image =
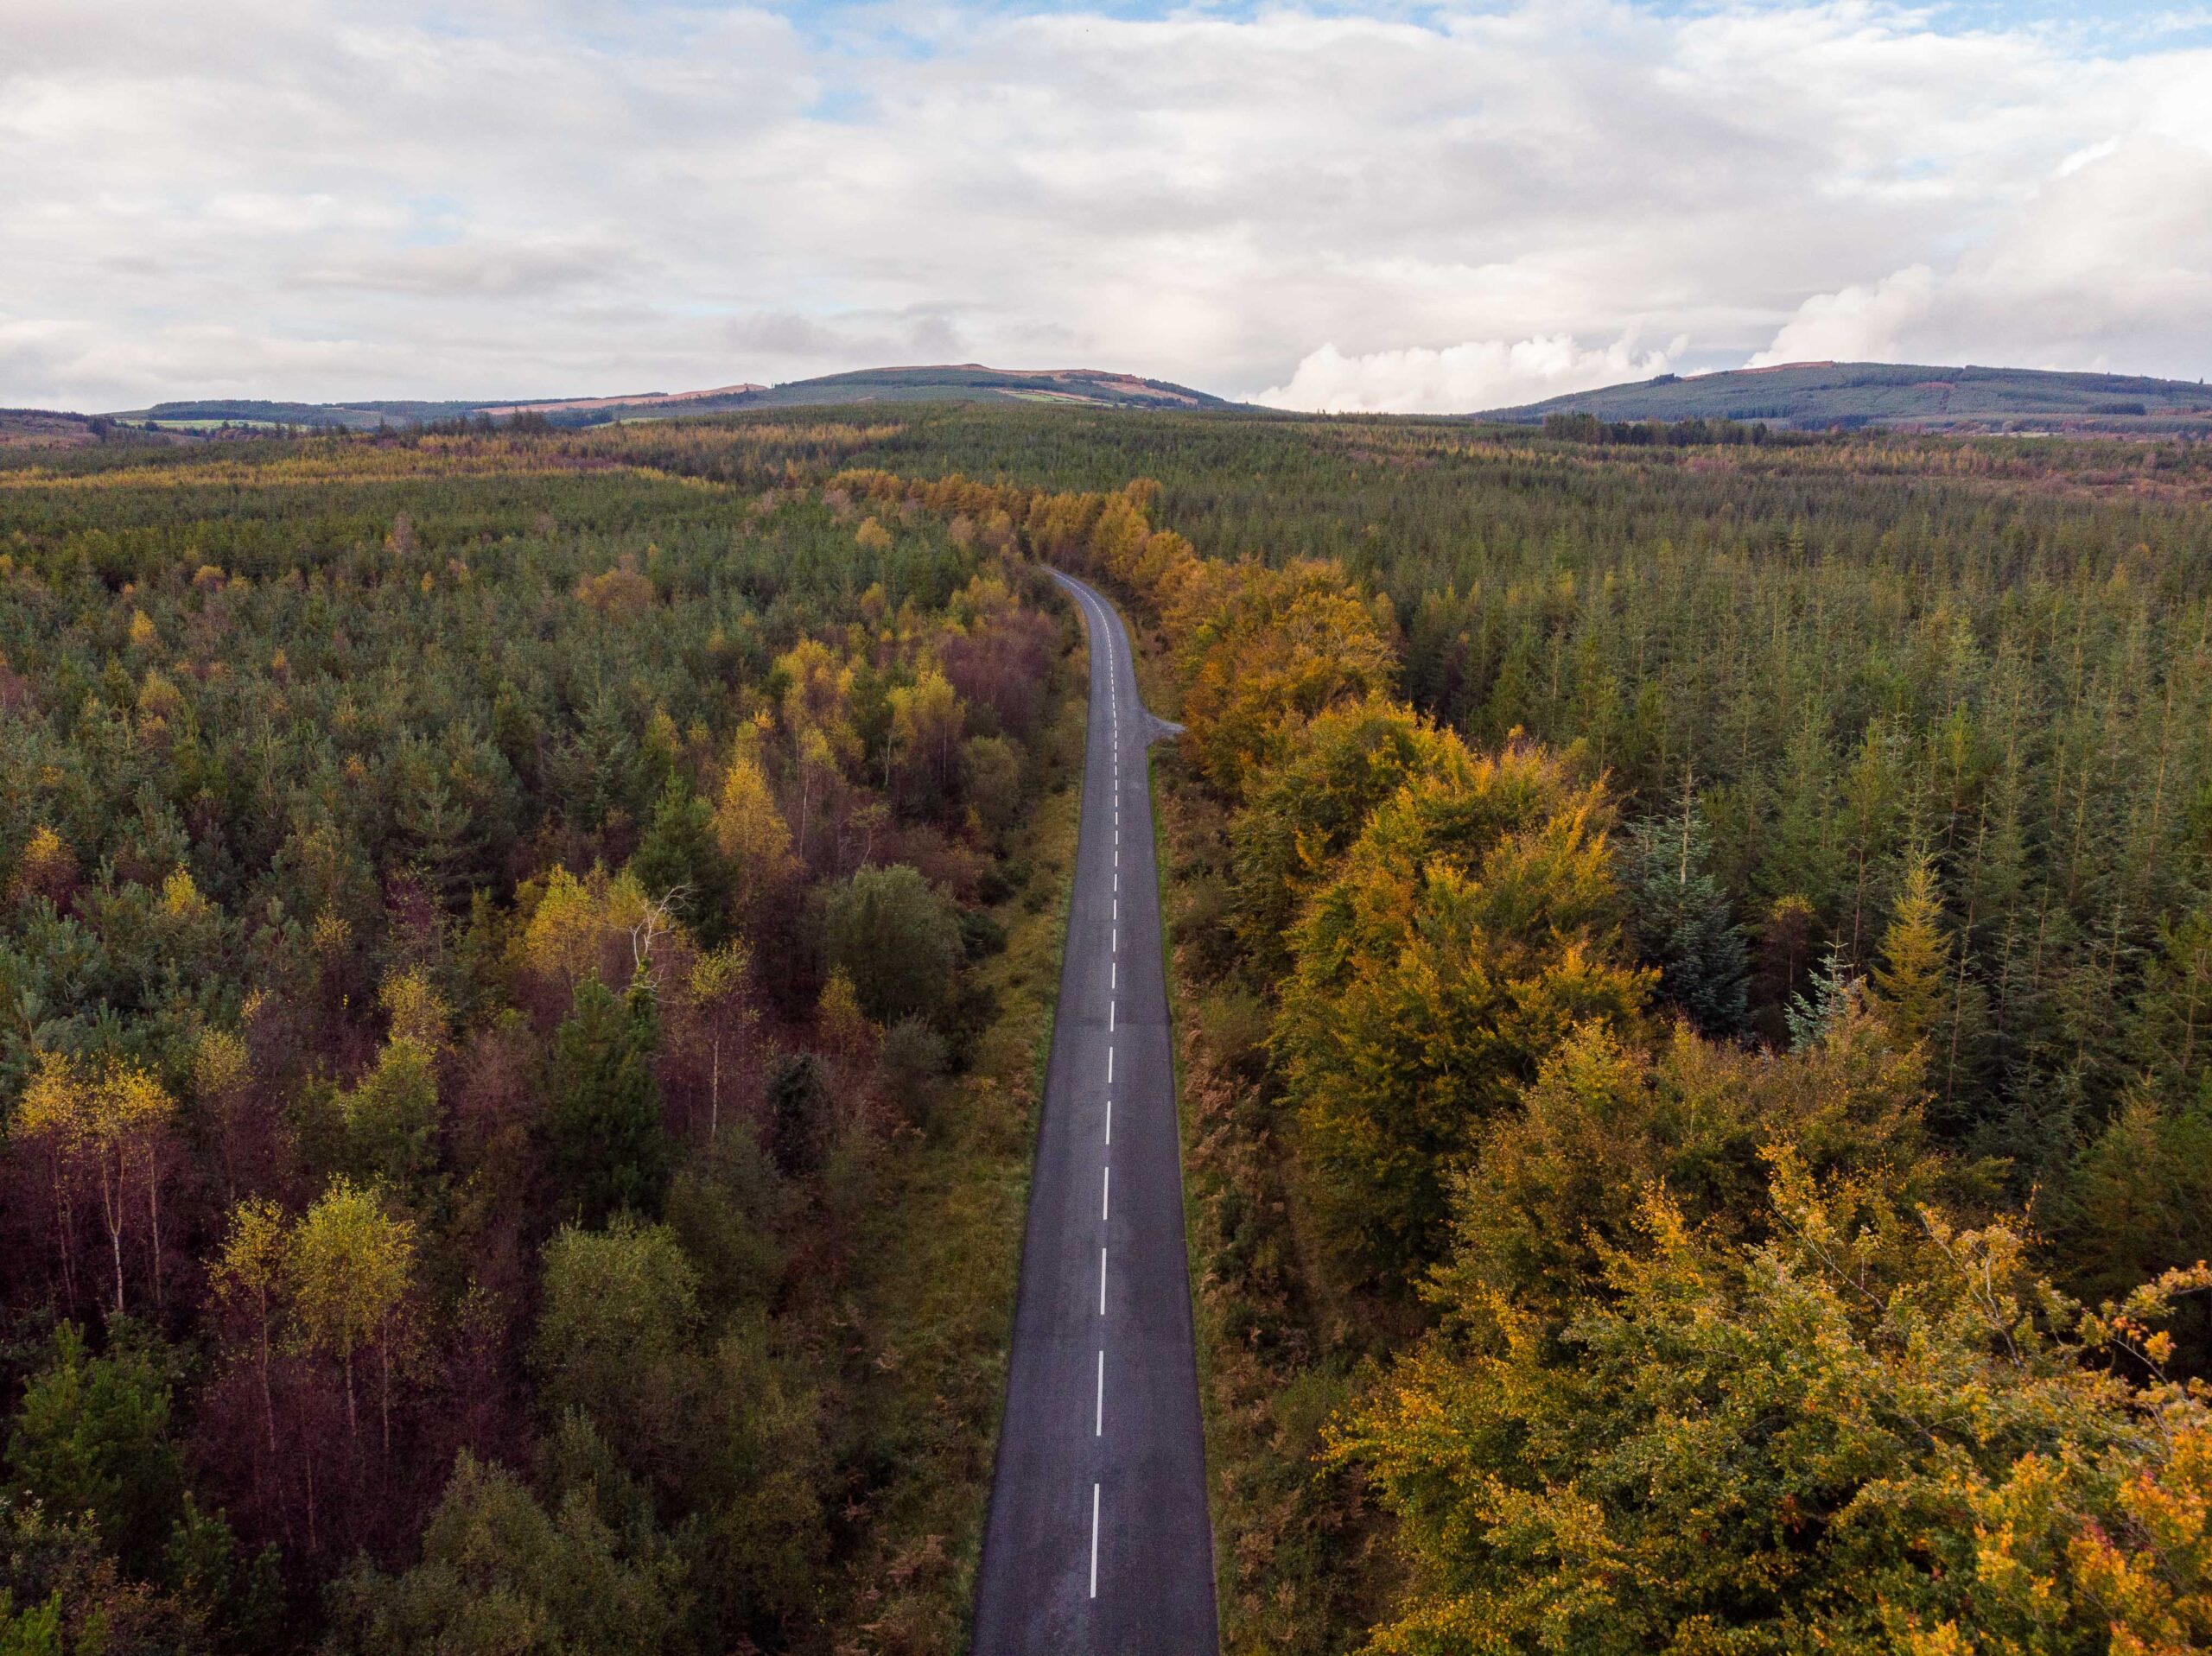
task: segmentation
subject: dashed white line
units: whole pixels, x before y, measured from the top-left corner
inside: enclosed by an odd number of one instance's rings
[[[1097,1596],[1097,1571],[1100,1494],[1100,1485],[1094,1482],[1093,1520],[1091,1542],[1090,1585],[1090,1596],[1094,1599]]]
[[[1112,1101],[1110,1095],[1105,1101],[1105,1126],[1104,1142],[1110,1148],[1111,1138]]]
[[[1116,1003],[1109,998],[1109,1026],[1110,1034],[1114,1031],[1116,1025]]]
[[[1094,1437],[1103,1437],[1103,1403],[1104,1351],[1103,1346],[1098,1354],[1097,1377],[1097,1396]]]
[[[1106,1077],[1107,1084],[1110,1086],[1113,1079],[1114,1060],[1114,1047],[1109,1044],[1107,1057]]]
[[[1110,1164],[1102,1168],[1102,1223],[1109,1222],[1110,1202]]]
[[[1103,1245],[1100,1251],[1100,1272],[1099,1315],[1103,1317],[1106,1309],[1106,1288],[1107,1248]]]
[[[1109,991],[1115,990],[1117,987],[1117,961],[1109,961]]]

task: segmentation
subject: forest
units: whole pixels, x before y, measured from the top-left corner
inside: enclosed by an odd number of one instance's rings
[[[0,866],[5,1581],[0,1650],[930,1650],[958,1648],[988,1469],[1079,749],[1078,634],[1042,570],[1089,571],[1137,624],[1149,698],[1186,733],[1156,756],[1224,1646],[1238,1652],[2180,1652],[2212,1643],[2212,452],[2189,443],[1921,436],[906,405],[601,427],[10,452],[0,467]]]
[[[881,446],[915,474],[944,465],[1017,480],[1007,504],[1043,554],[1091,569],[1147,623],[1155,695],[1188,729],[1158,777],[1169,827],[1185,1117],[1224,1647],[1255,1651],[2186,1651],[2212,1641],[2205,1294],[2212,1153],[2204,1093],[2208,843],[2207,456],[2193,447],[1580,428],[1516,434],[1408,421],[1106,423],[1045,435],[969,416]]]
[[[712,482],[524,433],[16,453],[0,473],[0,858],[7,871],[0,958],[0,1650],[33,1652],[940,1650],[957,1641],[997,1405],[1028,1139],[1071,828],[1069,621],[1004,529],[860,506],[820,481],[826,463],[870,431],[806,424],[704,439],[746,477]]]

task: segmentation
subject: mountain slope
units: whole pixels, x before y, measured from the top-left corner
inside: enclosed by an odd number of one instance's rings
[[[1478,418],[1530,424],[1554,415],[1587,415],[1608,421],[1727,419],[1805,428],[1875,424],[1930,430],[2061,430],[2154,433],[2212,427],[2212,389],[2198,383],[2109,374],[1880,364],[1805,363],[1680,378],[1670,375],[1487,412]]]

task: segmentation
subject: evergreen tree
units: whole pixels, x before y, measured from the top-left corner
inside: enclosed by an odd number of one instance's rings
[[[1947,979],[1953,939],[1943,930],[1942,903],[1932,859],[1923,850],[1909,860],[1902,888],[1882,940],[1882,962],[1872,973],[1873,993],[1899,1046],[1910,1046],[1933,1037],[1948,1009],[1949,985]]]
[[[652,1059],[659,1035],[652,997],[639,987],[620,998],[594,974],[577,985],[570,1014],[556,1031],[551,1054],[546,1127],[550,1162],[561,1192],[563,1210],[593,1226],[625,1209],[653,1217],[660,1211],[668,1179],[669,1152]]]
[[[1709,846],[1704,815],[1687,775],[1677,809],[1647,820],[1632,828],[1626,871],[1630,930],[1642,961],[1660,969],[1660,993],[1680,1007],[1702,1033],[1720,1038],[1738,1033],[1745,1024],[1749,961],[1743,934],[1730,917],[1728,900],[1707,869]]]
[[[779,1063],[769,1080],[768,1096],[772,1149],[779,1167],[790,1177],[804,1177],[819,1170],[829,1144],[830,1097],[822,1063],[813,1053],[801,1052],[788,1056]]]
[[[716,837],[714,810],[680,776],[670,776],[657,799],[645,834],[628,867],[649,897],[667,900],[671,910],[708,948],[717,947],[728,937],[733,882],[731,868]]]

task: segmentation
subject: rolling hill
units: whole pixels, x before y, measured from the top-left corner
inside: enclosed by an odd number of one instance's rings
[[[186,429],[235,425],[365,429],[483,416],[502,420],[527,413],[564,425],[599,424],[627,419],[765,408],[900,401],[1007,401],[1090,407],[1179,409],[1229,406],[1223,399],[1167,382],[1095,370],[1007,371],[969,365],[875,368],[772,385],[745,382],[704,390],[563,398],[428,401],[364,401],[322,404],[245,398],[174,401],[114,414],[111,418]]]
[[[1725,419],[1807,429],[1878,425],[1899,428],[1957,431],[2061,431],[2152,435],[2212,432],[2212,389],[2198,383],[2110,374],[1862,363],[1805,363],[1685,377],[1670,375],[1487,412],[1474,417],[1503,422],[1536,423],[1553,415],[1588,415],[1611,422]]]

